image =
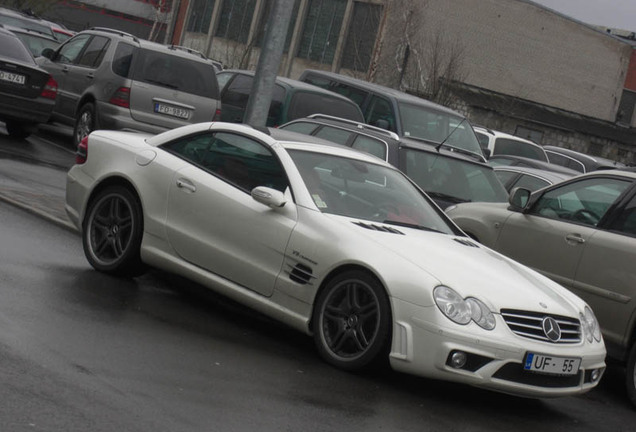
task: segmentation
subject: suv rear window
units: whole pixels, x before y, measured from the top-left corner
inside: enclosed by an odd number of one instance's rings
[[[328,96],[328,95],[312,93],[301,91],[297,91],[292,97],[288,113],[288,121],[318,113],[324,114],[357,121],[364,121],[360,114],[356,105],[351,102]]]
[[[144,49],[140,49],[138,58],[135,64],[133,79],[139,81],[209,98],[219,99],[219,94],[214,67],[209,64],[166,53]]]

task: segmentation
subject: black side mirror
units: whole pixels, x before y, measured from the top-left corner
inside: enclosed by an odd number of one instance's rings
[[[528,204],[531,193],[531,191],[527,189],[521,188],[514,188],[511,192],[509,198],[509,202],[510,206],[509,209],[515,211],[523,211]]]
[[[40,55],[49,59],[50,60],[52,60],[54,56],[55,52],[53,49],[49,48],[45,48],[40,54]]]

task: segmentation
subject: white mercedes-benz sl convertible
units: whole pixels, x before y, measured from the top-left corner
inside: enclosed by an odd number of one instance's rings
[[[471,240],[404,174],[375,157],[340,146],[275,139],[266,131],[239,124],[207,123],[187,126],[154,136],[116,131],[95,131],[79,146],[76,164],[68,173],[66,209],[72,221],[81,231],[86,258],[96,270],[131,277],[149,266],[179,274],[313,336],[320,355],[329,363],[346,370],[357,370],[388,361],[395,370],[427,377],[459,382],[528,397],[552,397],[584,393],[598,384],[605,367],[605,348],[594,313],[580,298],[545,277]]]

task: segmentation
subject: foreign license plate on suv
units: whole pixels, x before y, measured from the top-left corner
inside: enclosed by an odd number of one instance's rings
[[[23,75],[5,71],[0,71],[0,80],[5,81],[6,81],[22,85],[26,84],[25,83],[25,76]]]
[[[524,370],[545,374],[566,375],[574,375],[578,373],[581,361],[581,358],[575,358],[552,356],[541,354],[531,353],[527,353],[524,365]]]
[[[190,115],[190,111],[186,109],[172,106],[160,103],[155,103],[155,112],[175,117],[183,119],[188,119]]]

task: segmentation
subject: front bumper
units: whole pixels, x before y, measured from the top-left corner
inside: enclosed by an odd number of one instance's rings
[[[393,298],[394,326],[392,348],[390,357],[391,365],[395,370],[425,377],[457,382],[524,397],[547,398],[580,394],[588,391],[597,385],[604,371],[606,351],[603,343],[585,341],[574,344],[558,344],[538,341],[518,336],[511,331],[501,316],[496,314],[497,324],[493,331],[485,331],[472,322],[465,326],[457,325],[442,315],[436,306],[422,307]],[[562,357],[581,358],[579,372],[574,375],[556,375],[531,372],[522,369],[527,352]],[[452,366],[450,360],[452,354],[457,351],[467,353],[468,363],[459,369]]]

